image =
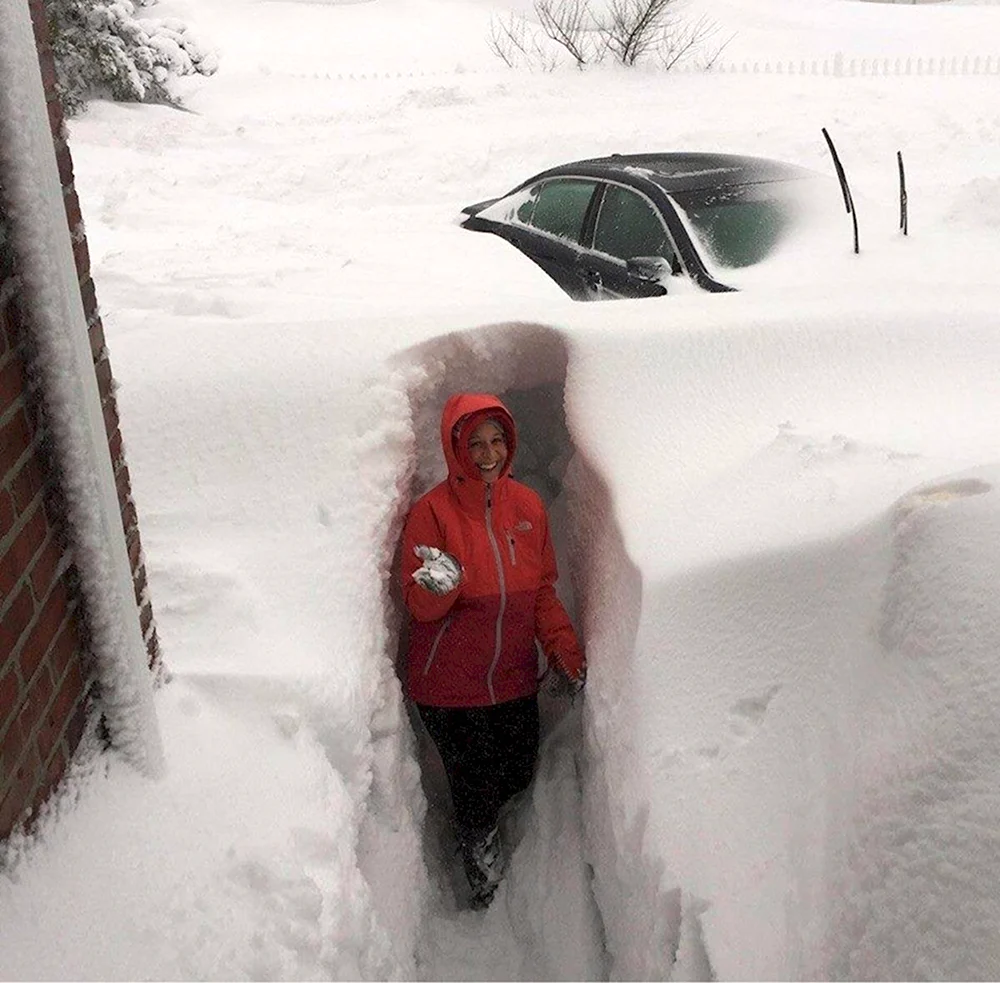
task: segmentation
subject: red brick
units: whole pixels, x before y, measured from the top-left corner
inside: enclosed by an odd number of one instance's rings
[[[153,614],[151,605],[148,601],[141,609],[140,618],[140,624],[142,635],[144,639],[153,621]]]
[[[90,269],[90,262],[89,251],[87,241],[81,227],[78,226],[73,232],[73,251],[76,269],[78,278],[89,277]]]
[[[76,709],[82,705],[85,692],[85,681],[77,663],[73,663],[65,677],[37,735],[37,745],[42,761],[48,760],[55,746],[62,740],[74,719]]]
[[[0,554],[0,598],[12,596],[23,574],[23,569],[11,552]]]
[[[16,766],[23,753],[25,745],[18,728],[13,721],[0,742],[0,796],[4,786],[13,778]],[[0,721],[1,725],[7,721]]]
[[[72,662],[70,666],[47,716],[49,723],[57,725],[69,719],[76,704],[83,697],[85,690],[85,680],[78,663]]]
[[[0,673],[0,728],[4,724],[9,714],[18,704],[23,696],[22,686],[12,661]]]
[[[70,614],[68,596],[63,583],[59,582],[48,598],[25,644],[20,658],[23,677],[30,681],[35,670],[49,650]]]
[[[124,464],[124,452],[123,439],[120,430],[116,430],[109,439],[109,451],[116,473],[120,466]]]
[[[35,739],[39,754],[42,760],[46,761],[63,736],[64,725],[68,722],[67,718],[50,714],[45,719],[40,726]]]
[[[121,511],[122,525],[123,530],[126,534],[138,526],[138,518],[136,509],[134,503],[129,499],[122,507]]]
[[[74,179],[72,161],[69,145],[65,141],[61,141],[56,144],[56,156],[60,182],[63,187],[68,187],[73,184]]]
[[[60,538],[53,533],[48,538],[31,571],[30,576],[31,585],[36,598],[42,598],[46,596],[58,574],[60,563],[64,554],[64,546]]]
[[[31,430],[25,413],[21,408],[0,430],[0,472],[9,471],[17,462],[31,444]]]
[[[139,566],[141,559],[141,541],[138,533],[138,529],[133,529],[127,538],[128,553],[130,560],[133,573]]]
[[[6,553],[0,556],[0,596],[8,596],[13,593],[15,586],[25,571],[28,570],[32,561],[45,539],[47,528],[43,509],[38,508],[22,529]]]
[[[49,653],[49,664],[55,680],[60,681],[72,663],[79,662],[81,643],[75,616],[66,621]]]
[[[151,634],[147,641],[148,668],[153,669],[161,663],[161,650],[157,632],[154,624]]]
[[[112,393],[113,377],[110,360],[106,355],[98,360],[95,364],[95,371],[99,389],[102,399]]]
[[[43,0],[29,0],[29,7],[36,47],[44,51],[48,48],[50,39],[46,9]]]
[[[45,476],[37,456],[32,454],[24,463],[9,485],[11,495],[19,515],[24,515],[29,511],[42,491],[45,483]]]
[[[41,69],[43,84],[46,94],[47,99],[51,99],[55,93],[56,77],[54,60],[50,52],[47,52],[47,58],[43,48],[39,53],[39,64]]]
[[[96,291],[92,277],[88,276],[85,278],[81,278],[80,287],[85,315],[88,319],[98,311]],[[76,230],[82,220],[82,218],[76,222],[71,222],[70,225],[71,230]]]
[[[88,330],[90,341],[92,356],[96,362],[102,355],[106,348],[106,342],[103,330],[103,326],[100,318],[95,315],[88,318]]]
[[[21,757],[16,764],[12,774],[17,779],[37,776],[40,770],[41,763],[38,757],[36,748],[32,745],[23,745]]]
[[[6,837],[18,823],[27,818],[32,806],[32,796],[40,769],[36,753],[32,752],[31,759],[18,767],[14,780],[0,803],[0,838]]]
[[[143,604],[143,596],[148,584],[145,566],[144,564],[133,572],[133,581],[137,606]]]
[[[64,776],[68,766],[69,760],[66,752],[62,745],[60,744],[46,766],[46,780],[48,788],[47,790],[50,794],[58,785]],[[38,806],[42,803],[37,802]]]
[[[21,638],[26,632],[35,610],[34,603],[30,592],[26,587],[22,587],[17,594],[5,614],[0,619],[0,651],[7,652],[13,652]],[[0,596],[0,605],[7,598]]]
[[[103,400],[103,412],[106,432],[109,442],[119,427],[119,419],[117,411],[116,402],[113,396],[109,396]]]
[[[82,219],[78,197],[74,190],[70,193],[64,195],[64,203],[68,227],[71,230],[77,228]],[[85,311],[88,317],[92,310],[85,306]]]
[[[6,536],[12,529],[14,525],[16,514],[11,497],[5,489],[0,488],[0,538]]]
[[[23,364],[19,358],[14,358],[0,370],[0,417],[4,414],[22,394],[26,386]]]
[[[50,129],[54,140],[58,140],[64,136],[62,107],[58,100],[53,100],[48,103],[48,110]]]
[[[67,725],[64,737],[71,754],[76,750],[86,729],[91,710],[90,701],[84,700],[77,705]]]
[[[123,459],[122,465],[116,470],[115,479],[117,497],[121,508],[124,509],[125,504],[129,502],[131,498],[130,472]]]
[[[15,724],[20,733],[21,740],[25,746],[31,744],[39,724],[45,719],[48,706],[55,688],[51,679],[51,675],[46,665],[38,674],[36,678],[28,688],[26,699],[18,712]]]

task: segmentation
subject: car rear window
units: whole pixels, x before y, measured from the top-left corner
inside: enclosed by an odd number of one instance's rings
[[[699,239],[720,266],[733,268],[746,267],[762,261],[773,251],[794,219],[797,210],[795,182],[774,182],[772,183],[675,192],[671,196],[691,221]]]

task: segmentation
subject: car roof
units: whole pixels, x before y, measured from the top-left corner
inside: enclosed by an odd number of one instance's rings
[[[533,180],[564,174],[583,174],[596,177],[609,177],[629,175],[644,177],[668,192],[736,185],[791,180],[816,176],[815,172],[795,165],[767,158],[728,154],[700,152],[672,152],[668,153],[618,154],[582,160],[560,165],[536,176]]]

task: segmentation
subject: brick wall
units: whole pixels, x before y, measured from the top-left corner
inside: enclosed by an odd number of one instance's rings
[[[7,834],[26,809],[36,808],[64,773],[68,760],[83,732],[93,683],[78,608],[73,569],[67,554],[59,487],[47,457],[44,415],[36,390],[29,384],[30,338],[26,331],[15,258],[7,237],[5,215],[0,211],[0,481],[0,742],[0,838]]]
[[[37,809],[61,778],[91,716],[95,692],[93,661],[89,653],[86,618],[76,585],[77,574],[67,542],[63,505],[57,470],[49,456],[43,399],[31,375],[32,355],[31,315],[18,276],[17,259],[8,234],[7,205],[0,187],[0,840],[21,818]],[[160,669],[160,651],[146,585],[138,523],[122,441],[111,366],[90,271],[87,245],[61,109],[53,88],[54,70],[41,0],[30,1],[66,211],[102,404],[135,588],[137,607],[152,672]]]
[[[157,673],[161,667],[161,654],[150,601],[146,593],[146,573],[142,555],[137,512],[133,500],[114,390],[114,378],[100,314],[94,281],[91,276],[85,228],[74,180],[72,160],[61,106],[55,91],[55,70],[45,17],[43,0],[29,0],[43,80],[48,104],[49,116],[73,249],[103,410],[110,452],[114,467],[119,504],[127,541],[143,634],[147,649],[149,667]]]

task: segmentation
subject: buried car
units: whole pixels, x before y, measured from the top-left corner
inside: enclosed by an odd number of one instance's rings
[[[766,158],[713,153],[680,152],[607,156],[557,166],[535,175],[503,196],[465,207],[462,227],[500,235],[528,256],[576,300],[658,296],[669,292],[672,277],[685,277],[710,293],[737,289],[728,273],[763,262],[803,224],[814,203],[830,194],[828,178],[806,168]]]

